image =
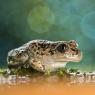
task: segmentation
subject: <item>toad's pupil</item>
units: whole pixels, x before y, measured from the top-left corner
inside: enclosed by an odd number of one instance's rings
[[[57,48],[58,51],[60,52],[64,52],[65,48],[66,45],[64,44],[60,44]]]

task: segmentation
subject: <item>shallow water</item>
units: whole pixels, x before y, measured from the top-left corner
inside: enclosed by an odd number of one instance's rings
[[[24,76],[15,76],[17,75],[3,76],[1,74],[0,79],[0,95],[55,95],[53,94],[58,95],[64,95],[62,94],[67,95],[95,95],[95,90],[94,92],[95,86],[95,79],[93,78],[94,79],[87,77],[89,78],[84,79],[83,77],[77,77],[71,76],[70,78],[64,77],[60,77],[55,75],[49,76],[45,77],[47,76],[39,76],[37,75],[29,77],[28,75]]]

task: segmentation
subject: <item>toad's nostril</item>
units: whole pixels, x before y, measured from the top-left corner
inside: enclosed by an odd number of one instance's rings
[[[80,53],[80,50],[76,49],[75,53],[76,51],[76,54],[78,54]]]
[[[79,54],[80,52],[80,50],[76,48],[71,48],[71,52],[74,54]]]

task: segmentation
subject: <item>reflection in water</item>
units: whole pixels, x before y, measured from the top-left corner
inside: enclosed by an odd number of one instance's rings
[[[1,75],[0,78],[0,85],[8,84],[9,85],[13,85],[24,84],[28,84],[33,83],[31,84],[36,83],[36,84],[43,83],[58,83],[71,84],[69,85],[74,84],[89,83],[95,83],[95,74],[86,73],[85,75],[85,73],[83,74],[80,73],[78,74],[71,73],[70,76],[64,76],[52,75],[50,76],[40,75],[28,76],[30,75],[22,76],[13,75],[5,76]]]
[[[87,76],[83,75],[82,77],[79,73],[78,75],[69,75],[71,76],[67,78],[67,77],[58,76],[54,75],[50,76],[41,76],[37,75],[35,76],[31,76],[31,77],[27,75],[28,76],[18,76],[14,75],[6,76],[6,77],[1,75],[0,78],[0,95],[32,95],[30,94],[35,95],[95,95],[95,90],[94,92],[95,86],[95,76],[92,77],[88,75],[89,76],[85,75]]]
[[[15,75],[9,75],[11,76],[3,77],[5,76],[0,76],[0,85],[5,84],[11,85],[15,85],[21,83],[28,83],[30,80],[28,76],[18,76],[18,77]]]
[[[76,74],[72,73],[70,77],[70,83],[95,83],[95,73],[94,72],[92,73],[82,73]]]

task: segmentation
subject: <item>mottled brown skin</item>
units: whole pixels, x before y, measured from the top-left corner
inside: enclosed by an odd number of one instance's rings
[[[55,41],[39,40],[33,40],[25,44],[18,48],[12,50],[8,53],[7,60],[9,68],[11,66],[17,66],[17,67],[21,65],[27,64],[33,68],[37,70],[42,72],[46,72],[48,70],[52,71],[56,70],[56,69],[61,67],[65,67],[65,64],[68,62],[77,62],[81,61],[82,57],[82,52],[78,49],[78,45],[77,44],[74,40],[68,41]]]

